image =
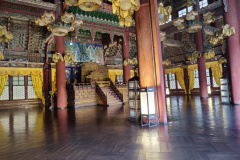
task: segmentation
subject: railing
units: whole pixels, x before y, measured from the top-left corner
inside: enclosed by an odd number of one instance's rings
[[[123,95],[114,84],[110,78],[109,77],[110,85],[111,89],[113,90],[122,102],[124,102],[124,96]]]
[[[77,90],[88,88],[92,88],[95,87],[95,83],[74,83],[74,88],[75,92]]]
[[[107,95],[105,95],[105,94],[102,90],[100,86],[99,87],[98,83],[95,83],[96,87],[96,92],[97,94],[103,102],[104,105],[108,105]]]
[[[110,82],[108,81],[95,81],[99,84],[97,85],[104,86],[110,86]]]
[[[127,87],[129,85],[127,83],[123,82],[116,82],[114,83],[116,87]]]

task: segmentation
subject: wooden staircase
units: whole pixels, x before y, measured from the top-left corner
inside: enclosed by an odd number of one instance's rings
[[[107,97],[107,104],[110,105],[122,105],[122,102],[117,95],[111,88],[112,87],[101,87],[102,91],[104,92]]]
[[[97,105],[96,104],[96,93],[95,89],[91,88],[87,89],[77,90],[75,92],[75,107],[91,106]]]

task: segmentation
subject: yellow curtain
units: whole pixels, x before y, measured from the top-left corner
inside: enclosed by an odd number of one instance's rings
[[[196,64],[192,65],[189,65],[188,67],[188,71],[189,85],[189,94],[191,94],[191,91],[194,87],[194,70],[198,68],[198,65]]]
[[[42,104],[45,105],[45,100],[42,93],[43,81],[43,74],[42,69],[39,69],[31,68],[31,76],[32,80],[35,93],[37,97],[37,98],[42,99]]]
[[[1,76],[5,75],[6,82],[7,80],[8,75],[13,76],[19,75],[20,74],[24,76],[30,75],[31,74],[33,85],[35,91],[36,97],[42,99],[42,103],[45,104],[45,102],[44,98],[42,94],[43,78],[42,73],[43,75],[43,71],[42,68],[23,68],[5,67],[0,67],[0,77],[3,77]],[[4,84],[4,86],[3,90],[4,90],[6,83],[5,81],[5,86],[4,83],[4,79],[1,78],[0,82],[1,82],[0,87],[0,93],[2,94],[1,90]]]
[[[176,74],[177,80],[179,84],[185,92],[185,95],[187,93],[186,90],[184,79],[184,75],[183,68],[178,67],[178,68],[165,69],[165,74],[170,74],[168,73]]]
[[[207,62],[206,64],[206,68],[211,68],[212,72],[212,74],[217,85],[220,87],[220,79],[222,76],[222,70],[221,66],[222,64],[217,61],[212,61],[214,62]]]
[[[5,88],[7,82],[8,76],[9,75],[4,72],[1,72],[0,70],[0,96],[1,96]]]
[[[54,68],[53,67],[51,71],[52,77],[52,90],[51,95],[52,97],[57,90],[56,83],[56,69]]]
[[[212,62],[206,62],[206,66],[207,70],[209,68],[211,68],[213,76],[218,86],[220,86],[220,79],[222,76],[221,62],[220,64],[218,61],[214,61]],[[189,65],[188,68],[189,84],[189,94],[190,92],[194,87],[194,70],[197,69],[198,69],[198,65],[196,64],[192,65]]]
[[[116,77],[116,76],[123,75],[123,70],[115,69],[109,69],[108,72],[109,73],[109,77],[112,81],[114,84]]]
[[[134,70],[130,70],[130,76],[131,74],[130,78],[133,78],[134,76]]]

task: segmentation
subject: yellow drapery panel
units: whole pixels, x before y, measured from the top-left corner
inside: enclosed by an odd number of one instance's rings
[[[213,76],[218,86],[220,86],[220,79],[222,76],[222,72],[221,65],[218,61],[214,61],[212,62],[206,62],[206,69],[207,69],[211,68]],[[189,84],[189,94],[190,92],[194,87],[194,70],[197,69],[198,69],[198,65],[196,64],[192,65],[189,65],[188,68]]]
[[[7,74],[2,74],[4,75],[0,75],[0,96],[1,96],[5,88],[7,82],[8,76]]]
[[[37,74],[39,75],[33,74],[31,74],[31,76],[32,80],[35,93],[38,98],[42,99],[43,106],[44,104],[45,106],[45,100],[42,93],[43,81],[42,74]]]
[[[191,91],[194,87],[194,70],[198,68],[198,65],[196,64],[192,65],[189,65],[188,67],[188,71],[189,85],[189,94],[191,94]]]
[[[7,75],[8,78],[8,75],[12,76],[16,76],[19,75],[19,74],[24,76],[31,75],[34,89],[35,93],[37,97],[38,98],[42,99],[42,103],[45,104],[45,102],[44,98],[42,94],[43,78],[43,69],[41,68],[23,68],[5,67],[0,67],[0,76]],[[0,84],[1,86],[2,84],[2,83]],[[1,92],[1,87],[0,90]],[[7,82],[7,78],[6,79]],[[5,89],[5,86],[4,87]]]
[[[214,62],[207,62],[206,64],[206,68],[211,68],[212,72],[212,74],[217,85],[220,87],[220,79],[222,76],[222,69],[221,65],[223,65],[217,61],[212,61]]]
[[[123,70],[115,69],[110,69],[108,70],[109,74],[109,77],[112,81],[114,84],[116,77],[116,76],[123,75]]]
[[[185,92],[185,95],[187,93],[186,90],[184,79],[184,75],[183,68],[178,67],[178,68],[165,69],[165,74],[170,74],[168,73],[176,74],[177,80],[179,84]]]
[[[54,68],[53,67],[51,71],[52,77],[52,90],[51,95],[52,97],[57,90],[56,85],[56,69]]]
[[[130,78],[133,78],[134,76],[134,70],[130,70]]]

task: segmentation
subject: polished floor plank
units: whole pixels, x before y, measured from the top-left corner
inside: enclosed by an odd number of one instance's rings
[[[213,96],[207,99],[201,99],[197,96],[188,97],[182,96],[172,96],[166,98],[168,117],[168,125],[150,128],[146,127],[143,128],[136,124],[128,121],[128,106],[113,106],[108,108],[96,106],[75,109],[59,110],[50,110],[42,108],[29,108],[13,110],[0,110],[0,159],[7,160],[45,159],[84,160],[88,159],[93,160],[157,160],[161,159],[168,160],[240,160],[240,106],[222,105],[218,96]]]

